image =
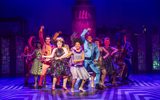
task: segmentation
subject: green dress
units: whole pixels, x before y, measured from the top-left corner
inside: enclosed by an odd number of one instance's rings
[[[41,75],[42,69],[42,63],[40,59],[41,59],[41,51],[39,50],[35,50],[35,54],[36,58],[34,59],[33,64],[31,70],[31,74],[36,75]]]

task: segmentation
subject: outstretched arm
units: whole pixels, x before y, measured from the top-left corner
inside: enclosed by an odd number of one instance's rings
[[[41,56],[45,58],[50,58],[54,57],[55,52],[57,48],[55,48],[54,50],[53,48],[52,54],[48,56]]]
[[[86,33],[91,29],[89,27],[88,29],[84,29],[82,33],[81,32],[81,37],[82,41],[83,41],[87,40],[85,38]]]
[[[56,32],[53,37],[54,38],[52,38],[54,42],[56,41],[57,37],[61,34],[63,33],[60,31],[58,32]]]
[[[111,56],[117,52],[118,52],[118,49],[114,48],[115,47],[111,47],[113,51],[111,54]]]
[[[103,46],[102,49],[106,54],[107,55],[103,56],[104,59],[109,56],[109,53]]]
[[[30,36],[30,38],[28,40],[28,44],[30,49],[33,50],[35,49],[33,45],[32,46],[33,38],[34,40],[35,36]]]
[[[39,39],[41,44],[43,45],[44,43],[44,39],[43,34],[44,26],[41,26],[39,32]]]
[[[24,54],[24,52],[22,56],[26,57],[31,56],[33,56],[35,52],[34,50],[32,53],[33,54]]]

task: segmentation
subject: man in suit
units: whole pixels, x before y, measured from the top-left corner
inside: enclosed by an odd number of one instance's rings
[[[103,88],[99,85],[100,77],[100,70],[96,64],[97,60],[98,61],[100,54],[100,53],[97,46],[93,41],[93,39],[91,35],[87,35],[86,37],[86,34],[90,31],[89,27],[88,29],[84,29],[81,35],[81,39],[83,40],[84,44],[84,49],[85,55],[84,66],[87,70],[89,66],[89,68],[96,74],[96,79],[95,81],[96,89],[101,89]]]

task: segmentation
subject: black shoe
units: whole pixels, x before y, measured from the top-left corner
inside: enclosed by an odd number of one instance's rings
[[[61,85],[57,85],[54,87],[58,88],[62,88],[62,86]]]
[[[28,82],[26,82],[25,81],[24,86],[28,86]]]
[[[98,84],[97,83],[95,88],[99,90],[103,90],[104,88],[100,85]]]
[[[38,86],[38,89],[42,89],[42,86]]]

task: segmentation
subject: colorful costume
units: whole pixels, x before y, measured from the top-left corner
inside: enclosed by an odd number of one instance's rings
[[[51,67],[51,75],[55,77],[64,76],[68,76],[69,74],[69,69],[67,60],[65,58],[60,60],[55,60],[55,58],[52,62]],[[64,55],[64,53],[65,53],[63,48],[55,48],[54,58],[55,57],[62,57],[60,56]]]
[[[34,59],[33,64],[31,70],[31,74],[36,75],[41,75],[42,69],[42,64],[40,58],[41,60],[41,51],[39,50],[35,50],[35,54],[36,58]]]
[[[72,74],[72,79],[77,79],[77,78],[81,79],[85,79],[85,80],[89,78],[89,74],[85,68],[84,67],[83,62],[80,62],[75,64],[73,60],[78,60],[82,59],[82,54],[85,52],[81,49],[80,53],[79,51],[78,53],[73,47],[72,50],[73,55],[71,57],[70,61],[71,65],[70,70]]]

